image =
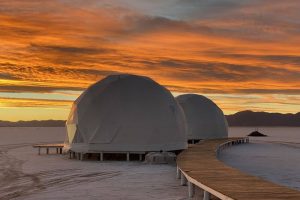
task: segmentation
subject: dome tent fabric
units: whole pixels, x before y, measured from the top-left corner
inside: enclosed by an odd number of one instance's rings
[[[168,90],[151,79],[146,77],[133,75],[111,75],[92,85],[75,100],[66,124],[67,128],[67,136],[65,144],[65,148],[69,149],[75,152],[93,152],[110,151],[114,152],[125,151],[167,151],[187,149],[186,136],[186,129],[183,112],[176,100]]]
[[[176,97],[176,99],[182,108],[184,112],[187,125],[187,134],[188,140],[212,139],[215,138],[223,138],[228,137],[228,124],[223,112],[214,102],[207,98],[201,95],[191,94],[186,94],[184,95],[180,95]]]

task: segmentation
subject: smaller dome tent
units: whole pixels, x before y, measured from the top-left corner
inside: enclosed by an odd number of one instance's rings
[[[125,75],[111,75],[92,85],[82,93],[74,103],[66,124],[67,128],[67,136],[65,144],[65,150],[69,149],[74,152],[128,152],[169,151],[187,149],[186,136],[186,129],[183,112],[176,100],[168,90],[148,77],[123,74]]]
[[[176,97],[176,99],[182,108],[184,112],[187,126],[187,134],[188,140],[199,140],[204,139],[223,138],[228,137],[228,124],[223,112],[214,102],[207,98],[201,95],[191,94],[186,94],[184,95],[180,95]]]

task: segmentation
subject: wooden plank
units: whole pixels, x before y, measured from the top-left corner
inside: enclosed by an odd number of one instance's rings
[[[296,190],[275,184],[257,177],[246,174],[225,164],[217,159],[217,154],[219,146],[222,144],[230,142],[230,143],[225,145],[228,146],[241,143],[241,138],[230,138],[224,139],[205,140],[195,145],[191,145],[190,148],[182,152],[177,159],[177,164],[180,169],[187,177],[189,179],[198,185],[220,194],[219,197],[245,200],[251,199],[262,200],[266,200],[270,199],[275,200],[283,199],[292,200],[300,200],[300,192]]]

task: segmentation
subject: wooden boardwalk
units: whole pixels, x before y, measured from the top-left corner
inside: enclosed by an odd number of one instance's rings
[[[221,153],[222,149],[230,146],[231,145],[247,142],[247,139],[241,138],[230,138],[224,139],[206,140],[190,147],[179,155],[177,159],[178,173],[178,178],[181,178],[182,185],[188,184],[189,188],[189,196],[193,197],[195,186],[204,189],[204,199],[209,199],[210,193],[221,199],[252,200],[300,200],[300,192],[296,190],[275,184],[257,177],[246,174],[225,164],[217,159],[217,154]]]
[[[41,153],[41,149],[46,149],[46,154],[49,154],[50,153],[50,149],[56,149],[56,154],[62,154],[62,150],[64,146],[64,144],[62,143],[57,143],[55,144],[39,144],[33,145],[33,148],[38,148],[38,152],[39,156]]]

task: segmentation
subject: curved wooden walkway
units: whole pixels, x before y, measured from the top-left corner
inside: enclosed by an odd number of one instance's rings
[[[283,186],[278,185],[254,176],[249,175],[226,165],[222,162],[218,160],[217,155],[222,149],[232,145],[248,142],[248,138],[230,138],[226,139],[222,139],[206,140],[190,147],[190,148],[182,152],[177,159],[177,175],[181,180],[182,185],[188,184],[189,196],[193,197],[195,191],[195,187],[198,187],[204,190],[204,195],[203,199],[208,200],[211,193],[212,194],[221,199],[252,200],[300,200],[300,192]]]

